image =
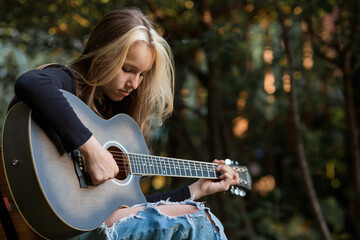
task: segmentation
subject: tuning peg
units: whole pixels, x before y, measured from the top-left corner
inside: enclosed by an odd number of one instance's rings
[[[243,197],[246,195],[246,192],[241,189],[240,189],[236,187],[232,186],[230,191],[232,192],[230,193]]]
[[[226,165],[232,165],[233,163],[233,161],[229,159],[225,159],[224,161]]]

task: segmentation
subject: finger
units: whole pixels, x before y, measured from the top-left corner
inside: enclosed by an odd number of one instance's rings
[[[100,184],[100,180],[99,182],[96,177],[94,177],[90,176],[92,184],[95,185],[95,186]]]
[[[221,165],[225,164],[224,160],[219,160],[215,159],[213,162]]]
[[[231,181],[233,179],[233,175],[231,173],[225,172],[219,177],[219,178],[223,180],[229,179]]]
[[[228,172],[232,174],[233,174],[234,178],[238,178],[238,174],[235,172],[233,168],[227,165],[224,165],[222,169],[224,172]]]
[[[214,163],[220,164],[224,164],[226,162],[223,160],[214,159],[213,162]]]
[[[237,174],[231,169],[232,168],[228,169],[224,167],[223,169],[223,173],[225,173],[220,176],[220,179],[224,180],[226,178],[230,179],[228,180],[230,185],[237,185],[239,182],[239,178],[238,174]]]
[[[220,170],[224,172],[233,173],[235,173],[233,169],[227,165],[219,165],[218,169],[219,167],[219,171]]]
[[[222,160],[220,161],[219,161],[217,169],[219,171],[224,169],[225,168],[231,169],[232,168],[228,168],[230,167],[223,163],[225,162]]]
[[[227,191],[231,185],[232,179],[232,178],[231,174],[227,173],[226,173],[221,176],[224,176],[223,180],[220,182],[221,188],[222,190]]]

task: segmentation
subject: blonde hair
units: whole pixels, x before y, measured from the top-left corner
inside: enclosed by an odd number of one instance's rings
[[[102,95],[101,91],[99,87],[113,80],[124,63],[125,59],[130,47],[135,43],[140,42],[145,42],[154,52],[155,60],[151,70],[146,74],[145,78],[131,96],[126,97],[121,101],[125,101],[132,107],[125,112],[130,115],[138,124],[145,138],[149,138],[149,133],[152,126],[152,122],[156,122],[158,126],[162,124],[163,120],[171,115],[173,109],[174,79],[174,64],[171,49],[165,39],[158,34],[150,20],[139,10],[135,8],[126,8],[113,11],[107,14],[94,29],[80,57],[70,64],[68,67],[74,71],[77,82],[77,95],[85,102],[96,112],[100,115],[98,110],[95,105],[95,100]]]

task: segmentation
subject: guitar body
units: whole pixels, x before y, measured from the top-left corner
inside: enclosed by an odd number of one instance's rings
[[[121,205],[131,206],[135,204],[146,202],[139,185],[140,176],[130,174],[123,180],[113,179],[97,186],[90,185],[86,188],[80,188],[79,181],[74,169],[74,163],[71,155],[66,152],[55,134],[40,127],[32,118],[30,109],[24,104],[20,102],[10,110],[5,120],[2,139],[3,161],[5,173],[10,190],[17,207],[29,226],[42,237],[53,239],[65,239],[95,229],[100,225],[111,215],[113,211]],[[109,120],[104,120],[100,118],[78,98],[68,92],[62,91],[80,119],[106,149],[110,147],[116,147],[125,153],[129,152],[143,154],[148,154],[147,147],[140,130],[134,120],[125,114],[121,114]]]

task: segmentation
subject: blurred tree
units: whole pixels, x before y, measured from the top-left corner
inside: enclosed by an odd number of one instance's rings
[[[271,1],[243,0],[202,0],[198,1],[186,0],[167,1],[163,0],[62,0],[48,1],[15,0],[0,2],[0,119],[4,117],[6,106],[13,94],[12,84],[22,72],[48,62],[68,63],[78,55],[96,22],[108,11],[123,6],[137,6],[158,23],[158,27],[173,48],[176,64],[175,112],[156,135],[152,144],[153,152],[161,155],[209,161],[215,158],[232,158],[249,167],[254,179],[254,189],[244,200],[225,194],[218,194],[204,199],[224,223],[229,239],[321,239],[321,232],[313,220],[314,215],[307,198],[303,196],[306,190],[301,171],[297,161],[296,144],[300,138],[307,158],[307,168],[322,210],[326,209],[324,219],[333,239],[359,239],[359,218],[358,129],[360,113],[359,95],[360,85],[357,80],[359,75],[359,0],[344,1],[338,0],[311,1],[278,0],[279,8],[284,17],[281,22],[275,3]],[[289,103],[290,93],[296,86],[300,126],[294,129],[291,112],[295,108]],[[150,186],[150,191],[162,191],[191,182],[183,179],[168,179],[161,190]],[[282,34],[285,26],[288,32],[287,36],[293,56],[289,57]],[[296,130],[302,131],[297,139]],[[289,70],[291,60],[294,69]]]

